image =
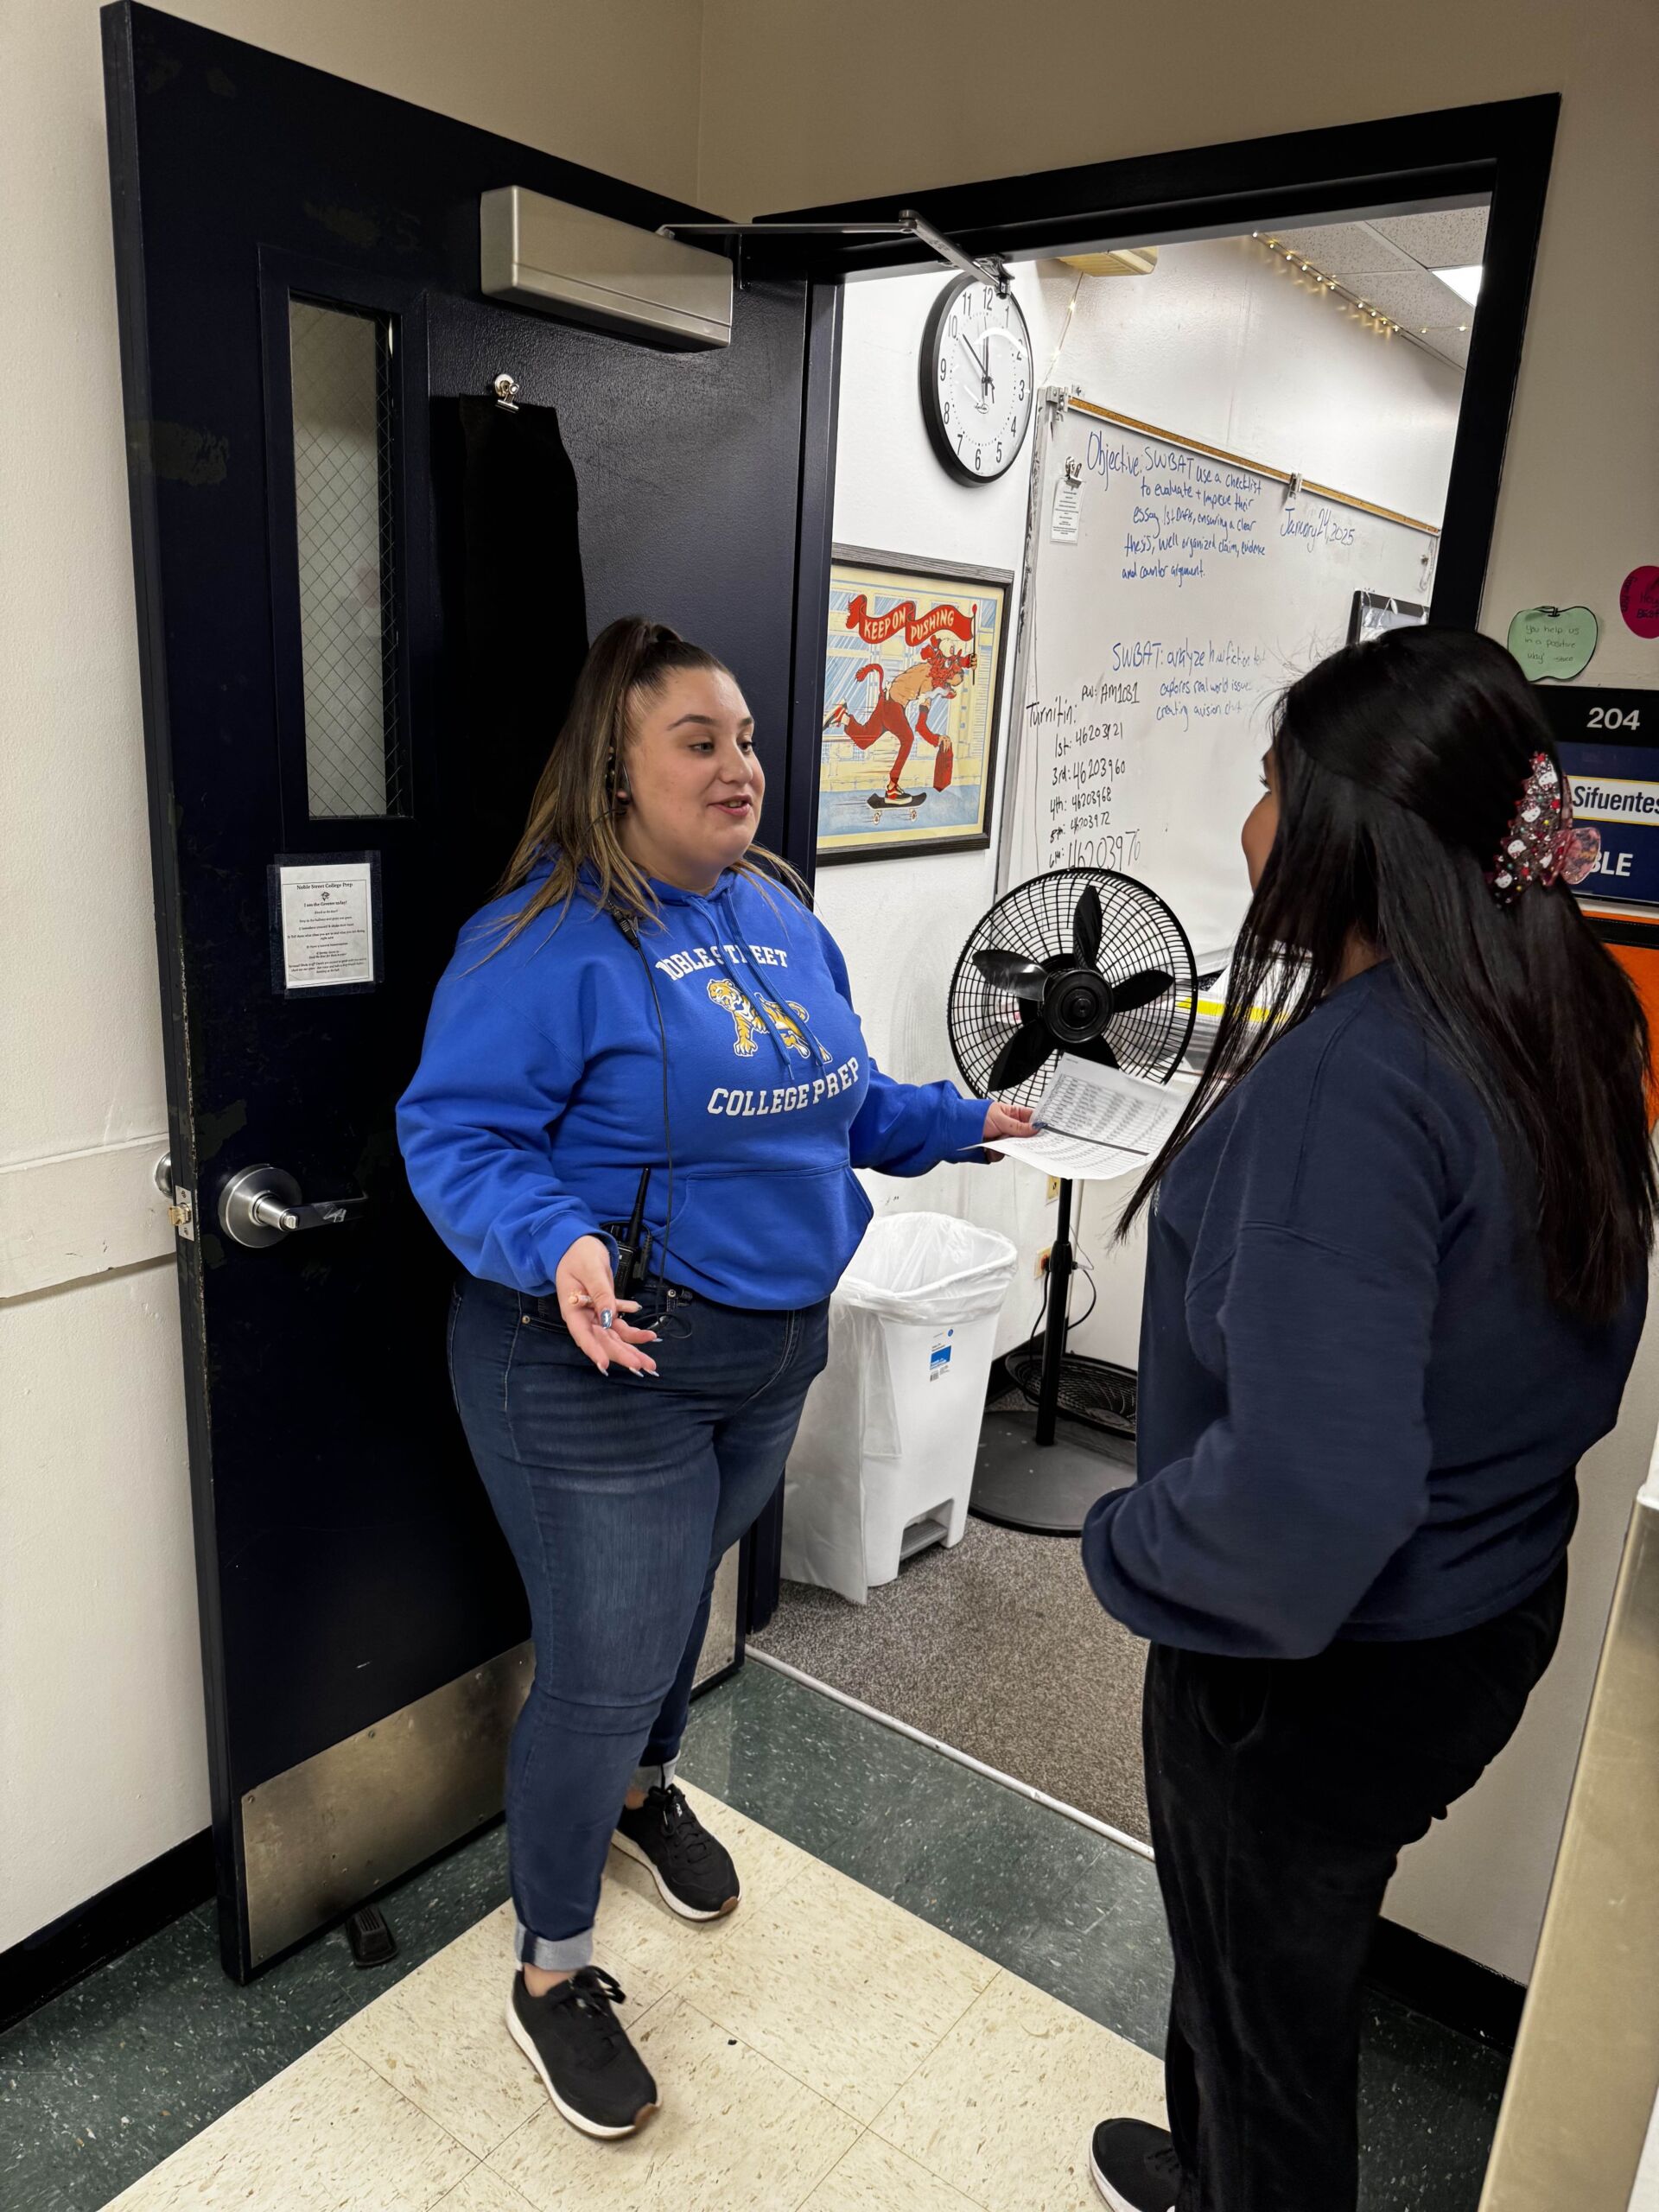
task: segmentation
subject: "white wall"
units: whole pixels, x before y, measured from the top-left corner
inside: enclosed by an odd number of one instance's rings
[[[201,1827],[207,1808],[172,1240],[149,1176],[165,1128],[97,1],[22,0],[7,10],[1,86],[0,470],[7,524],[0,537],[0,995],[6,1083],[0,1101],[0,1949],[21,1939]],[[528,10],[507,1],[175,0],[174,13],[653,188],[695,197],[701,59],[699,0],[643,0],[622,12],[556,0]]]
[[[1659,2212],[1659,2106],[1656,2106],[1643,2157],[1629,2202],[1628,2212]]]
[[[1650,2119],[1643,2153],[1628,2205],[1628,2212],[1659,2212],[1659,2101],[1656,2104]],[[1643,1502],[1649,1506],[1659,1505],[1659,1468],[1650,1468],[1643,1494]]]
[[[1624,1400],[1617,1429],[1586,1457],[1580,1468],[1581,1513],[1573,1545],[1567,1614],[1556,1660],[1531,1700],[1516,1737],[1470,1796],[1403,1859],[1389,1896],[1389,1911],[1408,1927],[1521,1980],[1529,1976],[1633,1502],[1659,1427],[1659,1364],[1650,1325]],[[1650,1280],[1650,1299],[1659,1307],[1659,1272]]]
[[[1363,331],[1330,298],[1318,297],[1249,238],[1165,247],[1152,276],[1089,278],[1053,260],[1018,265],[1014,287],[1031,329],[1039,381],[1078,385],[1090,400],[1436,523],[1440,520],[1462,382],[1459,371],[1412,345]],[[938,466],[925,433],[917,391],[917,360],[925,315],[945,276],[931,272],[859,283],[847,291],[835,515],[837,541],[1020,572],[1029,486],[1025,458],[990,486],[961,486]],[[840,865],[820,873],[818,908],[842,945],[873,1053],[892,1073],[915,1081],[955,1074],[944,1014],[948,983],[963,942],[995,894],[995,844],[989,852]],[[1056,1217],[1040,1179],[1012,1168],[947,1167],[913,1185],[866,1179],[881,1211],[933,1206],[998,1227],[1020,1247],[1021,1266],[999,1337],[1001,1350],[1028,1335],[1039,1299],[1033,1268]],[[1081,1248],[1096,1267],[1100,1304],[1073,1336],[1075,1349],[1133,1365],[1139,1319],[1141,1243],[1114,1249],[1109,1234],[1128,1186],[1091,1186],[1083,1200]],[[1011,611],[1001,762],[1007,766],[1015,601]],[[895,919],[904,957],[893,958]]]

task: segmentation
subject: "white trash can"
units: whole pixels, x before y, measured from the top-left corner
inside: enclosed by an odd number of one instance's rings
[[[828,1365],[810,1391],[785,1477],[782,1561],[783,1578],[830,1588],[856,1605],[865,1603],[869,1589],[896,1579],[902,1559],[933,1542],[957,1544],[964,1531],[998,1319],[1018,1261],[1008,1239],[947,1215],[902,1211],[873,1220],[831,1300]]]

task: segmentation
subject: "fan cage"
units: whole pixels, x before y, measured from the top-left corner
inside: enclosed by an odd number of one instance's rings
[[[1134,1370],[1067,1350],[1060,1363],[1058,1409],[1061,1415],[1107,1433],[1132,1441],[1136,1438],[1137,1377]],[[1040,1334],[1007,1353],[1002,1360],[1010,1384],[1031,1408],[1038,1406],[1044,1348]]]
[[[1096,969],[1109,982],[1122,983],[1147,969],[1170,973],[1172,986],[1148,1004],[1111,1016],[1103,1036],[1125,1073],[1164,1082],[1179,1067],[1191,1033],[1196,1010],[1195,963],[1190,943],[1179,920],[1157,893],[1135,879],[1101,868],[1061,868],[1018,885],[995,903],[977,924],[957,962],[948,999],[949,1039],[961,1073],[974,1095],[987,1095],[991,1071],[1003,1046],[1021,1024],[1020,1001],[985,980],[973,963],[976,953],[997,948],[1042,963],[1072,949],[1074,915],[1079,898],[1091,885],[1101,900],[1103,925]],[[1058,1049],[1025,1082],[1000,1092],[1008,1100],[1033,1106],[1042,1096]]]

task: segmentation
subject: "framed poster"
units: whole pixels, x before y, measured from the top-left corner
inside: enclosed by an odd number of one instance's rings
[[[833,547],[819,770],[817,855],[818,864],[988,847],[1012,574],[838,545]]]

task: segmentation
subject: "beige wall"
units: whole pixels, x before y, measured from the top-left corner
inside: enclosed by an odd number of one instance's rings
[[[95,0],[10,0],[0,35],[0,1950],[198,1830],[207,1815],[172,1240],[150,1179],[165,1121],[120,398],[99,21]],[[613,10],[569,0],[207,0],[172,12],[632,181],[690,199],[695,194],[701,10],[698,0],[641,0]]]

